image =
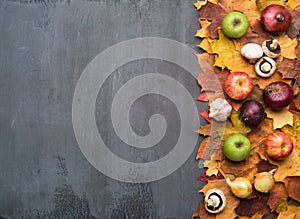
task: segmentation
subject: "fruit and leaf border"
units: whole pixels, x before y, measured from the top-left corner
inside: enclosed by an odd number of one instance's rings
[[[209,116],[210,109],[198,113],[207,121],[206,125],[201,126],[198,133],[204,137],[199,147],[196,159],[204,162],[205,172],[197,179],[206,182],[199,192],[203,194],[198,207],[191,218],[211,219],[258,218],[300,218],[300,96],[299,92],[300,84],[300,2],[295,0],[202,0],[194,3],[199,15],[200,28],[195,35],[201,39],[199,46],[203,52],[196,54],[203,73],[199,74],[198,80],[201,90],[198,101],[207,101],[209,106],[216,99],[223,98],[231,105],[232,109],[230,116],[222,123]],[[280,56],[274,59],[276,66],[275,73],[266,78],[258,76],[255,70],[255,63],[250,63],[241,53],[242,47],[250,42],[260,45],[265,41],[276,39],[281,48]],[[227,178],[231,180],[241,177],[249,180],[253,184],[258,173],[273,171],[272,175],[275,183],[269,191],[262,193],[253,188],[251,194],[246,198],[240,198],[236,196],[226,182]],[[264,9],[271,4],[283,5],[290,13],[292,18],[290,26],[285,32],[278,34],[272,34],[263,29],[261,25],[261,14]],[[289,105],[279,110],[274,110],[267,106],[262,99],[263,91],[270,83],[281,81],[289,84],[293,88],[294,98]],[[224,91],[224,82],[227,76],[234,72],[245,72],[250,76],[254,83],[253,91],[246,99],[237,101],[229,97]],[[274,160],[265,153],[266,139],[276,130],[286,133],[292,140],[294,146],[291,154],[283,160]],[[238,162],[231,161],[225,157],[222,148],[225,140],[233,134],[241,134],[247,137],[251,144],[251,152],[247,158]],[[221,29],[222,20],[231,11],[239,11],[248,17],[249,27],[246,34],[239,38],[231,38],[226,36]],[[248,126],[239,118],[240,108],[245,101],[249,99],[259,101],[264,107],[267,116],[256,126]],[[225,207],[222,211],[215,214],[207,212],[205,198],[212,189],[220,189],[226,198]]]

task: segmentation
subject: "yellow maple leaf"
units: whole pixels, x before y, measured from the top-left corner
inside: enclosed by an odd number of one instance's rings
[[[205,160],[204,163],[204,167],[205,167],[209,168],[206,171],[206,175],[209,176],[217,175],[219,171],[218,169],[219,163],[219,161],[213,160]]]
[[[292,39],[287,36],[288,35],[284,35],[277,38],[277,39],[280,45],[281,49],[281,56],[289,59],[293,59],[297,58],[296,52],[295,48],[296,48],[298,44],[298,40],[296,38]]]
[[[194,5],[198,11],[202,6],[203,6],[207,4],[207,0],[203,0],[205,1],[198,1],[195,3],[194,4]]]
[[[300,1],[298,0],[287,0],[289,1],[283,0],[256,0],[257,6],[260,11],[261,11],[268,6],[272,4],[278,4],[286,6],[292,8],[290,9],[295,9],[297,10],[300,6]]]
[[[298,150],[293,150],[293,151],[286,159],[281,161],[277,161],[270,159],[269,160],[270,163],[275,165],[279,167],[278,168],[274,175],[274,179],[278,182],[279,181],[283,181],[285,177],[290,176],[300,176],[300,158],[299,160],[300,152],[299,154]]]
[[[286,5],[285,4],[286,1],[284,0],[256,0],[256,3],[259,10],[261,11],[268,6],[272,4]]]
[[[245,123],[240,120],[239,117],[239,112],[234,110],[232,110],[230,117],[231,123],[232,121],[232,126],[221,127],[218,131],[218,133],[220,137],[222,140],[227,138],[228,137],[233,134],[241,134],[245,135],[251,131],[251,128],[245,125]]]
[[[275,71],[275,73],[271,76],[267,78],[258,78],[258,80],[256,84],[258,85],[260,89],[263,89],[268,85],[273,82],[278,81],[284,81],[288,83],[292,82],[291,81],[290,79],[283,79],[281,74],[277,71]]]
[[[206,51],[208,54],[212,54],[213,53],[211,48],[209,40],[206,38],[204,38],[198,46],[202,49]]]
[[[294,120],[293,125],[285,125],[281,130],[287,134],[293,139],[294,143],[294,149],[299,150],[299,154],[300,152],[300,117],[294,115]]]
[[[243,0],[239,0],[234,6],[234,10],[243,12],[247,17],[249,21],[249,23],[253,23],[257,20],[260,19],[260,12],[259,12],[256,4],[256,0],[249,0],[247,1]]]
[[[211,22],[205,19],[199,19],[199,22],[201,26],[201,29],[197,30],[196,34],[194,35],[197,37],[204,38],[208,36],[209,35],[207,29],[207,28],[211,23]]]
[[[300,8],[300,1],[298,0],[290,0],[286,2],[286,5],[293,9],[297,9]]]
[[[300,207],[294,206],[288,206],[287,211],[282,212],[278,215],[277,219],[300,219]]]
[[[205,194],[206,194],[208,190],[215,188],[222,190],[226,198],[226,206],[224,210],[216,215],[216,219],[233,218],[237,216],[239,216],[235,213],[234,209],[238,206],[239,202],[240,202],[238,198],[237,198],[231,193],[230,189],[225,180],[226,179],[223,180],[209,180],[208,183],[199,191]]]
[[[248,73],[251,77],[255,77],[256,75],[254,68],[255,67],[248,62],[248,61],[243,58],[239,50],[237,50],[233,41],[224,35],[222,31],[220,30],[218,31],[219,37],[219,39],[212,40],[210,43],[211,45],[212,52],[216,54],[214,66],[221,67],[222,69],[227,68],[231,71],[233,72],[238,71],[240,71]]]
[[[288,124],[291,125],[293,124],[293,114],[289,111],[288,107],[280,110],[271,110],[270,108],[266,108],[265,111],[267,113],[267,117],[273,119],[273,125],[274,129],[281,128],[286,125]]]

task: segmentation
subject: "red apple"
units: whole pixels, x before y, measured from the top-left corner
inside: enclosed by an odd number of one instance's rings
[[[289,156],[292,152],[293,150],[293,142],[291,138],[286,134],[284,132],[278,131],[274,131],[273,133],[268,135],[266,142],[265,149],[266,154],[271,158],[275,160],[282,160]]]
[[[227,95],[231,98],[235,100],[242,100],[247,98],[251,93],[253,89],[253,81],[249,75],[247,73],[243,72],[233,72],[229,74],[228,75],[225,80],[224,86],[224,90]]]

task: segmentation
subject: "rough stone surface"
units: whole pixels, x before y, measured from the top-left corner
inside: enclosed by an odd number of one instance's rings
[[[158,181],[142,184],[133,184],[120,182],[107,177],[94,168],[82,154],[75,138],[72,125],[72,99],[77,80],[89,62],[102,51],[117,43],[139,37],[161,37],[176,40],[197,50],[196,46],[200,41],[193,36],[199,27],[197,20],[198,15],[193,6],[193,1],[183,0],[10,0],[1,0],[0,5],[0,170],[0,218],[113,218],[118,219],[122,218],[153,219],[189,218],[197,207],[200,196],[198,192],[202,184],[195,180],[201,173],[194,158],[197,150],[197,144],[194,152],[188,161],[174,173]],[[109,110],[109,106],[102,106],[111,101],[118,86],[129,77],[133,77],[144,72],[160,71],[169,74],[174,73],[175,77],[183,82],[195,100],[200,91],[195,79],[185,75],[178,66],[157,60],[146,60],[130,63],[112,74],[102,88],[98,97],[95,111],[99,131],[113,152],[119,156],[132,162],[147,162],[166,155],[171,149],[180,131],[178,113],[170,101],[160,95],[149,95],[136,101],[130,111],[131,126],[140,136],[148,133],[146,122],[141,118],[158,113],[164,116],[169,125],[163,142],[152,151],[134,150],[121,142],[106,118],[107,111],[101,109]],[[206,104],[197,103],[200,112]],[[119,76],[120,71],[126,72]]]

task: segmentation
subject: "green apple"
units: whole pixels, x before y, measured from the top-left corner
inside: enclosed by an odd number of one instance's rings
[[[229,37],[232,38],[239,38],[247,33],[249,25],[249,23],[248,18],[242,13],[237,11],[233,11],[229,13],[223,18],[221,28],[224,34]]]
[[[226,158],[227,157],[229,160],[233,161],[237,161],[235,162],[241,161],[245,159],[249,156],[251,149],[251,144],[248,138],[245,136],[241,134],[231,134],[225,141],[223,147],[223,152]]]

